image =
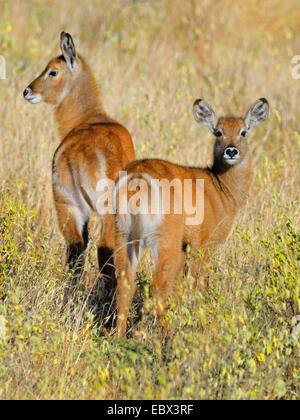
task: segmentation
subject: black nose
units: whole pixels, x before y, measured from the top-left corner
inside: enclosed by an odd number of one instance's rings
[[[225,155],[230,156],[228,157],[232,158],[237,155],[239,154],[239,153],[238,149],[237,149],[233,147],[228,147],[227,149],[226,147],[225,154]]]
[[[31,92],[31,88],[29,87],[28,87],[24,90],[23,95],[25,99]]]

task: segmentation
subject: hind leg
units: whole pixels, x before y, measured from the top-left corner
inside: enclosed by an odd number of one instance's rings
[[[73,284],[76,285],[82,275],[85,262],[85,256],[84,251],[86,250],[88,242],[88,222],[86,222],[83,227],[81,234],[81,238],[78,234],[78,239],[69,243],[67,247],[67,264],[69,268],[73,273]]]
[[[126,333],[127,320],[130,307],[136,289],[135,280],[135,264],[130,257],[130,253],[128,253],[128,238],[120,231],[116,228],[115,258],[117,283],[116,293],[117,309],[117,315],[116,338],[125,337]]]
[[[72,273],[72,283],[75,287],[82,274],[84,266],[85,258],[84,252],[88,243],[88,222],[90,213],[88,208],[82,209],[69,200],[67,200],[58,192],[54,190],[55,205],[60,229],[67,243],[67,264]]]
[[[102,224],[101,237],[100,242],[98,246],[98,261],[100,273],[104,276],[106,283],[106,288],[108,292],[112,291],[113,292],[116,286],[115,270],[114,263],[115,234],[115,223],[113,214],[107,214],[102,216]]]
[[[98,304],[98,311],[101,316],[105,330],[111,328],[113,324],[113,310],[115,303],[114,297],[116,289],[115,265],[114,259],[115,237],[114,238],[115,232],[114,215],[108,214],[102,216],[101,238],[98,247],[98,261],[100,273],[102,278],[101,280],[104,286],[103,293],[101,300]]]

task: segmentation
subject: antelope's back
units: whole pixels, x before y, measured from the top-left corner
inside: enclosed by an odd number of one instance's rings
[[[93,210],[97,211],[97,186],[99,181],[108,180],[115,181],[119,173],[123,168],[127,164],[135,158],[133,143],[130,135],[126,128],[119,124],[114,122],[83,124],[69,134],[63,141],[56,151],[53,160],[53,184],[54,190],[64,191],[64,196],[68,197],[76,203],[78,194]]]
[[[99,160],[106,163],[106,170],[111,179],[115,179],[120,169],[130,162],[135,159],[135,154],[132,139],[127,129],[118,123],[109,121],[107,122],[82,124],[70,133],[62,142],[56,151],[54,158],[54,167],[63,166],[67,162],[74,168],[78,168],[87,165],[92,169]]]

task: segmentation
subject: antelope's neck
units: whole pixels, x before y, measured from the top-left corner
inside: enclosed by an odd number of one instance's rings
[[[96,81],[88,68],[78,75],[74,81],[66,86],[66,90],[65,95],[54,111],[55,119],[61,138],[65,138],[74,128],[87,121],[96,118],[99,120],[107,120],[107,116],[104,111],[101,101],[99,92]]]
[[[250,159],[248,154],[241,163],[231,167],[226,171],[218,173],[218,171],[214,172],[214,175],[218,181],[221,194],[231,201],[232,205],[236,208],[241,207],[245,201],[250,187],[252,171],[251,170],[251,164]]]

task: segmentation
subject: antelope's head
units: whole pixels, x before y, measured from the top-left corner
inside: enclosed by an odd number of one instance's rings
[[[24,98],[32,104],[43,102],[58,106],[67,95],[69,92],[74,81],[79,75],[83,65],[82,59],[77,54],[71,35],[62,31],[60,38],[60,44],[62,55],[50,60],[45,70],[34,80],[27,86],[23,93]]]
[[[199,99],[195,101],[193,108],[194,116],[197,122],[202,126],[208,127],[209,129],[216,137],[214,148],[214,164],[221,165],[226,168],[240,163],[244,160],[248,153],[247,136],[255,126],[262,124],[268,118],[269,108],[268,101],[264,98],[259,98],[251,107],[244,118],[236,117],[222,117],[218,119],[210,105],[203,100]]]

